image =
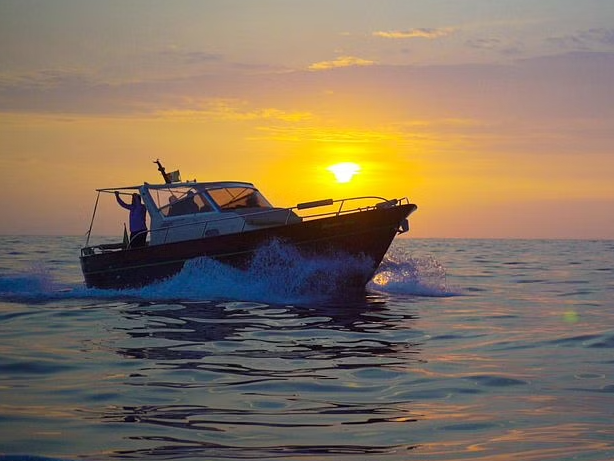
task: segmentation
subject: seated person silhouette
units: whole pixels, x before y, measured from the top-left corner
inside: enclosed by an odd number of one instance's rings
[[[199,209],[198,205],[194,202],[194,191],[189,191],[184,198],[180,199],[176,199],[175,197],[171,197],[169,200],[171,203],[169,212],[167,216],[178,216],[182,215],[198,213]]]

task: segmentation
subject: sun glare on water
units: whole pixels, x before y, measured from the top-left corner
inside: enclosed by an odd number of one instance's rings
[[[334,175],[338,183],[346,183],[352,180],[353,176],[359,173],[360,169],[360,166],[354,163],[350,162],[346,162],[333,165],[327,168],[327,170],[331,171]]]

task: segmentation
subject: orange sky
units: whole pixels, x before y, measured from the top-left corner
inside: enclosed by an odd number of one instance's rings
[[[235,0],[159,2],[83,2],[63,0],[32,5],[22,0],[3,1],[0,5],[0,163],[4,176],[0,189],[5,205],[0,234],[83,234],[88,229],[96,188],[138,184],[159,179],[152,161],[159,157],[169,170],[180,168],[184,179],[252,181],[276,205],[358,194],[409,198],[420,206],[411,223],[413,237],[574,238],[614,238],[614,86],[614,1],[490,1],[427,2],[338,0],[305,2],[262,0],[254,3]],[[345,161],[359,163],[362,171],[346,184],[337,184],[328,166]],[[116,209],[118,231],[125,217],[122,209]]]

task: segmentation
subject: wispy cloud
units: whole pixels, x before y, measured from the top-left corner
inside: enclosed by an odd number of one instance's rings
[[[465,41],[467,45],[473,48],[484,49],[499,49],[502,45],[502,41],[497,38],[476,38]]]
[[[432,39],[437,39],[449,35],[454,32],[454,28],[417,28],[403,31],[379,31],[373,32],[373,36],[382,38],[393,39],[411,39],[415,38]]]
[[[218,72],[228,72],[235,71],[239,66],[233,63],[227,63],[222,55],[199,51],[184,51],[171,48],[157,52],[151,53],[144,53],[132,56],[129,65],[125,63],[112,63],[101,66],[90,65],[86,66],[66,66],[46,67],[24,71],[11,71],[0,70],[0,91],[49,90],[63,88],[73,88],[90,89],[96,86],[113,86],[185,78],[201,75],[212,69]]]
[[[577,31],[576,33],[572,34],[550,37],[546,40],[550,43],[556,46],[566,49],[585,50],[589,50],[597,46],[605,46],[610,47],[614,46],[614,29],[608,28],[594,28],[592,29]]]
[[[308,142],[343,143],[369,143],[389,141],[400,141],[403,137],[403,133],[396,132],[389,129],[364,129],[332,128],[328,126],[268,126],[264,127],[260,127],[259,131],[263,133],[263,138],[280,141]]]
[[[516,56],[522,54],[524,47],[522,43],[515,41],[512,42],[503,40],[498,38],[472,38],[464,43],[469,47],[475,49],[492,51],[498,53],[508,56]]]
[[[22,73],[7,73],[9,72],[0,73],[0,91],[14,88],[32,90],[43,90],[55,88],[66,85],[84,85],[96,83],[94,76],[91,72],[88,72],[81,69],[42,69],[34,71]]]
[[[351,56],[341,56],[336,59],[328,61],[322,61],[314,63],[309,66],[309,70],[315,71],[328,70],[338,68],[348,67],[363,66],[371,66],[377,63],[374,61]]]
[[[157,54],[156,58],[161,59],[167,58],[165,59],[180,61],[187,64],[199,64],[223,61],[223,56],[219,54],[196,50],[189,51],[187,50],[181,50],[174,47],[169,48],[161,51]]]
[[[275,108],[250,108],[248,102],[231,99],[215,99],[202,102],[191,108],[184,108],[158,111],[157,115],[164,118],[179,119],[190,119],[194,120],[205,119],[209,119],[227,121],[256,121],[261,120],[291,122],[298,122],[308,120],[312,118],[311,114],[307,112],[295,111],[288,111]]]

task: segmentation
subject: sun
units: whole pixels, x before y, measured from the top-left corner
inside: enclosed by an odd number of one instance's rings
[[[352,180],[353,176],[359,173],[361,168],[358,164],[350,162],[343,162],[331,166],[326,169],[331,171],[334,175],[338,183],[346,183]]]

